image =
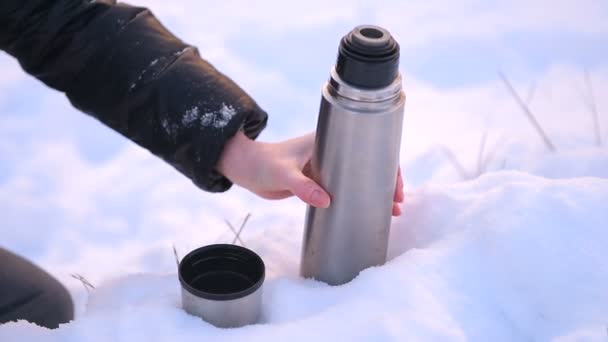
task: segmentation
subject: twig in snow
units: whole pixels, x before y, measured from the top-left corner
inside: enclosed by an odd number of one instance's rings
[[[506,87],[509,91],[521,109],[542,139],[545,145],[551,152],[555,152],[556,148],[534,116],[529,107],[521,98],[505,75],[499,71],[499,75]]]
[[[179,259],[177,250],[176,249],[175,244],[173,244],[172,247],[175,260],[178,271],[179,269],[180,259]]]
[[[591,113],[594,126],[594,131],[596,143],[597,146],[601,146],[602,144],[600,129],[599,122],[599,116],[594,95],[593,87],[591,82],[590,75],[587,69],[585,69],[584,72],[585,83],[587,88],[588,93],[587,104]]]
[[[248,213],[242,223],[235,237],[232,242],[232,244],[235,244],[237,240],[241,241],[242,245],[245,246],[243,241],[241,240],[240,235],[242,232],[247,222],[251,216],[251,213]]]
[[[499,140],[488,153],[484,157],[484,150],[486,145],[487,137],[487,132],[484,132],[481,140],[478,154],[477,171],[477,176],[479,176],[486,172],[489,164],[493,159],[498,149],[502,144],[505,140]],[[537,83],[533,82],[530,88],[526,97],[526,104],[529,106],[533,99],[537,88]]]
[[[71,278],[72,277],[75,279],[80,281],[83,285],[88,294],[89,292],[90,294],[90,290],[95,289],[95,286],[94,286],[83,276],[79,274],[71,274]]]
[[[240,236],[238,232],[230,222],[226,219],[224,219],[225,222],[228,226],[232,232],[235,236],[235,237],[244,247],[244,243]],[[231,243],[234,244],[234,242]]]
[[[464,168],[458,159],[452,151],[452,150],[445,146],[442,146],[441,148],[443,152],[454,167],[460,175],[463,180],[466,180],[470,178],[467,171]]]
[[[226,219],[224,219],[225,222],[228,226],[235,236],[231,244],[235,244],[238,240],[240,242],[242,246],[245,246],[245,244],[243,240],[242,240],[240,236],[245,227],[245,226],[247,222],[251,216],[251,213],[248,213],[244,219],[241,225],[237,231],[235,227]]]
[[[495,158],[495,156],[499,148],[499,147],[504,145],[505,139],[501,139],[496,143],[495,143],[491,149],[488,152],[485,157],[483,161],[482,170],[483,168],[484,172],[487,170],[488,166]]]

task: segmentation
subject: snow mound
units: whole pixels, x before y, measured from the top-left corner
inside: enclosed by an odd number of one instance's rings
[[[552,179],[590,177],[608,178],[608,149],[597,147],[579,146],[552,152],[537,150],[525,144],[511,144],[492,153],[492,157],[480,171],[474,147],[468,153],[454,154],[460,166],[454,165],[446,154],[446,150],[439,147],[432,147],[419,154],[406,159],[402,167],[405,177],[405,181],[411,186],[418,186],[430,183],[449,184],[467,179],[475,178],[481,174],[500,171],[520,171]]]
[[[235,329],[218,329],[180,310],[179,284],[175,274],[146,274],[130,275],[101,284],[89,296],[85,313],[74,321],[55,330],[47,330],[23,321],[0,326],[0,341],[135,341],[240,340],[255,341],[280,340],[301,341],[470,340],[481,341],[554,340],[558,341],[605,340],[608,321],[608,231],[608,180],[599,178],[549,179],[518,172],[504,171],[485,175],[473,181],[447,186],[425,187],[408,194],[403,216],[393,223],[390,251],[390,260],[386,265],[366,270],[349,284],[335,287],[296,277],[299,248],[276,248],[266,243],[280,234],[286,246],[298,246],[301,238],[301,225],[286,228],[271,227],[250,240],[249,246],[259,252],[273,271],[264,286],[263,320],[261,324]]]

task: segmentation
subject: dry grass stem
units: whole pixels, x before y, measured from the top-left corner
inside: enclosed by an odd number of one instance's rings
[[[537,132],[542,139],[545,145],[549,151],[554,152],[556,151],[555,145],[552,142],[542,127],[539,123],[527,104],[523,101],[506,76],[501,72],[499,72],[499,75],[508,90],[514,99]]]
[[[585,69],[584,76],[588,94],[587,101],[586,101],[592,116],[592,120],[594,127],[595,142],[598,147],[602,145],[601,133],[599,121],[599,116],[596,104],[593,88],[591,80],[590,75],[587,69]]]
[[[88,294],[89,293],[91,292],[89,291],[95,289],[95,286],[94,286],[83,276],[79,274],[71,274],[71,278],[72,277],[75,279],[80,281],[83,285]]]

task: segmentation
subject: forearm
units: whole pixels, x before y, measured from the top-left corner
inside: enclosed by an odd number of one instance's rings
[[[223,150],[223,152],[217,164],[217,171],[224,175],[230,179],[236,178],[234,174],[238,169],[243,168],[249,163],[249,159],[252,152],[253,142],[241,132],[237,132],[233,138],[228,141]]]
[[[0,9],[0,47],[17,58],[25,70],[50,86],[66,93],[74,106],[91,115],[168,162],[194,181],[201,188],[211,191],[224,191],[232,184],[214,170],[226,143],[241,129],[251,138],[255,138],[266,125],[266,115],[249,96],[232,81],[199,57],[196,49],[188,46],[165,29],[147,9],[118,5],[111,1],[99,1],[89,4],[79,1],[30,1],[27,5],[11,6],[17,0],[5,0]]]
[[[243,186],[252,185],[256,183],[259,185],[262,181],[257,173],[261,167],[259,167],[260,162],[264,162],[264,148],[267,143],[259,142],[252,140],[242,132],[238,132],[233,138],[228,141],[224,148],[220,158],[217,164],[217,171],[224,175],[233,182],[239,183]],[[248,180],[244,185],[243,180]]]

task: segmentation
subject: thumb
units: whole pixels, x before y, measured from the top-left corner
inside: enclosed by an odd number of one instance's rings
[[[287,188],[296,196],[306,203],[318,208],[325,208],[329,207],[331,200],[329,194],[319,185],[314,181],[306,176],[298,170],[290,175],[287,179]]]

